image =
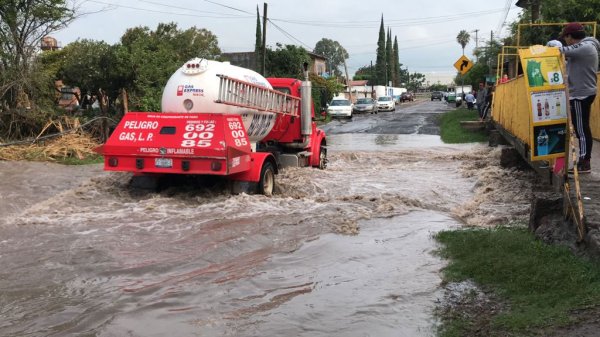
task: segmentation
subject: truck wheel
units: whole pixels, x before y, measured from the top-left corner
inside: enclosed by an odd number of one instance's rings
[[[322,169],[326,169],[328,160],[327,159],[327,149],[323,146],[320,147],[319,158],[319,163],[318,168],[324,170]]]
[[[274,188],[275,182],[275,171],[273,165],[270,161],[265,161],[262,167],[261,171],[260,180],[258,184],[258,192],[266,196],[272,196]]]

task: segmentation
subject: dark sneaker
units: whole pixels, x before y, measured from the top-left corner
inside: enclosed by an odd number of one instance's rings
[[[578,172],[581,173],[591,173],[591,167],[590,160],[588,159],[583,159],[585,160],[581,160],[578,164]]]
[[[577,164],[577,170],[579,174],[586,174],[591,173],[591,169],[590,160],[588,159],[580,159]],[[571,168],[567,171],[571,174],[575,171],[573,170],[575,169]]]

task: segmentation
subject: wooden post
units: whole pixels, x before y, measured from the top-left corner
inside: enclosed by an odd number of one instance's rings
[[[108,133],[109,135],[108,127],[108,123],[106,117],[109,115],[108,114],[108,98],[104,91],[100,88],[98,91],[98,104],[99,102],[101,116],[105,118],[102,119],[101,125],[102,131],[101,131],[103,142],[106,142],[108,139]]]
[[[266,76],[266,37],[267,17],[267,3],[264,3],[263,22],[263,31],[262,52],[262,59],[263,57],[262,64],[262,71],[261,76],[262,74],[265,78]]]

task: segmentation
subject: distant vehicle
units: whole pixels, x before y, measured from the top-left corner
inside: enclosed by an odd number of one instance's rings
[[[448,103],[452,103],[456,102],[456,93],[454,92],[448,92],[446,96],[446,100]]]
[[[462,96],[463,92],[465,95],[472,92],[473,90],[471,85],[464,85],[462,86],[458,86],[455,88],[455,92],[458,94],[456,95],[461,94]]]
[[[352,118],[353,104],[347,99],[333,99],[330,103],[327,109],[327,113],[333,117],[341,117]]]
[[[354,105],[353,113],[377,113],[377,108],[375,100],[371,98],[359,98]]]
[[[377,110],[379,111],[383,111],[387,110],[388,111],[394,111],[395,109],[395,102],[391,96],[382,96],[377,98]]]
[[[454,91],[456,96],[456,100],[457,106],[461,104],[459,103],[462,103],[463,96],[469,93],[472,93],[472,86],[470,85],[466,85],[462,86],[457,86]]]
[[[438,91],[435,91],[431,93],[431,101],[435,100],[439,100],[440,101],[444,98],[444,94],[442,92]]]
[[[414,101],[414,94],[410,92],[405,92],[401,94],[400,98],[401,102],[412,101]]]

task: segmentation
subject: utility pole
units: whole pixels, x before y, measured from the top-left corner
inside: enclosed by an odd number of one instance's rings
[[[476,51],[478,51],[478,33],[479,29],[476,29],[474,30],[475,34],[475,44],[476,44],[475,48],[476,54],[475,52],[476,58],[476,62],[478,62],[478,54],[480,54]]]
[[[388,82],[387,77],[387,61],[385,61],[385,83],[384,81],[385,94],[387,97],[387,90],[388,92],[387,83],[388,85],[387,80]]]
[[[263,56],[262,65],[262,74],[265,78],[266,76],[266,36],[267,16],[267,3],[264,3],[263,22],[263,33],[262,54],[262,58]]]
[[[373,67],[373,63],[372,60],[370,61],[371,67],[371,86],[372,91],[371,92],[371,98],[375,98],[374,95],[374,88],[375,72]]]
[[[349,95],[349,99],[352,104],[353,102],[352,89],[351,82],[348,76],[348,71],[345,59],[344,60],[344,66],[346,77],[346,84],[348,88]]]
[[[490,79],[492,78],[493,74],[492,63],[493,61],[491,57],[489,57],[489,63],[490,63],[489,67],[489,71]],[[493,44],[493,38],[494,34],[492,29],[491,31],[490,36],[490,49],[492,48]],[[497,78],[496,81],[498,80]]]

